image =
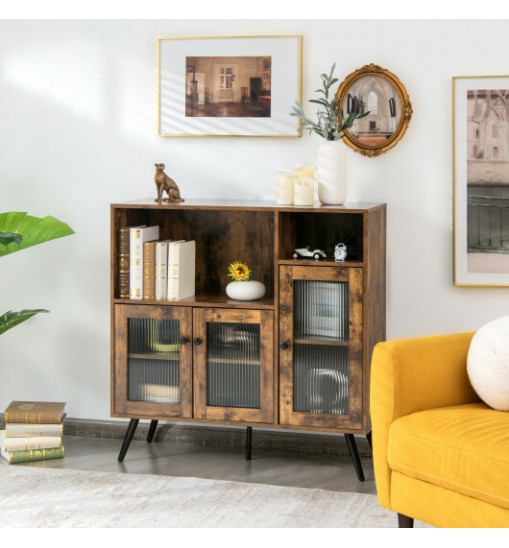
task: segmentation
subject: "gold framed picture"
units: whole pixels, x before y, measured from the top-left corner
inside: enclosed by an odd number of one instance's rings
[[[161,38],[158,42],[158,134],[162,136],[258,136],[299,137],[298,121],[289,116],[294,102],[301,99],[302,63],[302,35],[278,35],[274,36],[178,38]]]
[[[509,286],[509,76],[453,76],[453,125],[454,233],[454,286]]]

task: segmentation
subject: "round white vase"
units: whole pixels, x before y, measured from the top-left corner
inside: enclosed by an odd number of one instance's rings
[[[317,167],[318,197],[320,202],[325,205],[339,205],[345,203],[347,196],[347,147],[343,143],[341,139],[336,141],[324,141],[319,144],[318,149]]]
[[[226,287],[226,293],[231,299],[238,300],[248,301],[260,299],[265,295],[266,289],[263,283],[253,280],[247,281],[234,281],[229,283]]]

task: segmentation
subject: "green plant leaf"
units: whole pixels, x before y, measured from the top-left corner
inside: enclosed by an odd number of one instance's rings
[[[28,215],[26,212],[6,212],[0,214],[0,232],[11,234],[17,234],[22,237],[21,241],[12,240],[8,243],[0,242],[0,256],[6,255],[23,249],[59,238],[73,234],[74,232],[67,224],[51,216],[40,218]]]
[[[19,311],[9,311],[4,314],[0,317],[0,335],[12,328],[29,319],[35,315],[39,313],[48,313],[49,311],[45,309],[26,309]]]
[[[19,244],[22,240],[22,236],[16,233],[8,233],[0,232],[0,244],[6,246],[12,243],[14,243]]]

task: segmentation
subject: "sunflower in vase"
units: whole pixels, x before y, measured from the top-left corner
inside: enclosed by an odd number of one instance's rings
[[[247,301],[256,300],[262,298],[265,294],[266,289],[263,283],[252,279],[254,272],[250,266],[246,262],[235,260],[228,267],[228,275],[233,281],[228,284],[226,288],[226,292],[230,299]]]

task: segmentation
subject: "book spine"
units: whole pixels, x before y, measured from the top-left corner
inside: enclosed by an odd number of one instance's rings
[[[159,242],[156,244],[155,259],[155,300],[167,300],[167,281],[168,267],[167,263],[168,257],[168,242]]]
[[[118,267],[117,290],[119,298],[124,298],[128,299],[130,294],[129,291],[129,277],[130,265],[129,254],[130,242],[129,227],[122,227],[119,229],[118,240],[118,249],[117,253]]]
[[[142,230],[141,228],[130,228],[130,275],[129,279],[130,285],[130,299],[138,300],[142,299],[143,285],[142,286],[143,272],[143,266],[142,261],[143,253]]]
[[[19,438],[43,436],[50,437],[57,437],[63,435],[63,424],[40,424],[18,423],[6,423],[5,430],[6,428],[6,438]]]
[[[167,300],[178,300],[179,296],[180,261],[180,252],[181,248],[179,244],[175,243],[173,246],[170,242],[168,250],[168,269],[167,292]]]
[[[56,424],[61,423],[63,418],[61,414],[41,411],[42,412],[26,411],[6,411],[4,417],[5,423],[19,423],[42,424],[48,424],[46,423]]]
[[[154,300],[155,298],[155,241],[144,242],[144,248],[143,261],[144,265],[143,278],[143,300]]]
[[[62,437],[29,437],[27,438],[6,438],[4,441],[4,450],[9,452],[25,450],[36,449],[56,448],[62,446]]]
[[[34,449],[17,451],[9,452],[9,463],[14,464],[24,462],[29,462],[33,461],[46,460],[60,458],[64,457],[64,447],[62,447],[43,449]]]

